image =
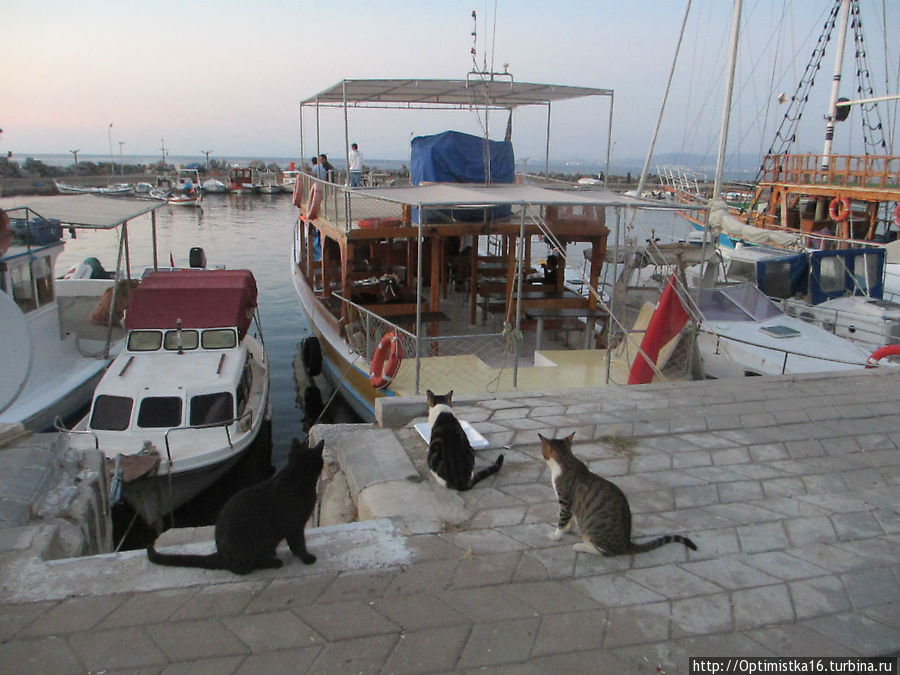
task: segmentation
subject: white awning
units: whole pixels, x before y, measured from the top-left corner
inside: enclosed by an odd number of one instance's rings
[[[132,219],[153,211],[166,203],[162,201],[148,201],[86,194],[88,195],[35,196],[11,197],[0,199],[0,208],[8,212],[11,218],[17,217],[16,209],[28,208],[37,215],[47,219],[53,218],[68,226],[89,229],[113,229]]]
[[[638,199],[606,190],[562,190],[522,184],[497,184],[489,185],[454,183],[444,183],[407,187],[361,188],[349,192],[394,203],[407,204],[418,207],[487,207],[503,205],[573,205],[663,209],[667,210],[698,209],[706,207],[691,207],[679,204]]]

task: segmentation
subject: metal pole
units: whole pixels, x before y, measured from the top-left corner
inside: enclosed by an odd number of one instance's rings
[[[666,87],[660,109],[656,125],[654,129],[637,188],[637,196],[640,197],[643,191],[651,159],[661,124],[671,85],[674,75],[675,68],[679,53],[692,0],[688,0],[686,5],[681,28]]]
[[[156,212],[155,210],[151,212],[151,231],[152,237],[153,259],[153,263],[154,271],[158,270],[158,259],[157,236],[157,231]]]
[[[544,170],[545,180],[549,180],[549,159],[551,112],[551,105],[549,101],[547,104],[547,125],[546,130],[545,153],[545,172]]]
[[[522,296],[524,279],[524,260],[525,242],[524,238],[525,220],[527,205],[523,205],[520,223],[520,228],[518,242],[518,270],[515,327],[515,331],[513,335],[514,345],[513,388],[517,389],[517,377],[519,354],[519,343],[518,336],[520,335],[521,327]]]
[[[421,313],[423,260],[422,262],[423,244],[423,212],[422,205],[419,204],[417,210],[418,242],[417,240],[417,276],[416,291],[417,295],[416,302],[416,363],[415,390],[416,396],[420,394],[421,347],[421,340],[422,320]],[[435,283],[434,279],[431,284]]]
[[[123,151],[123,147],[125,143],[124,141],[119,141],[120,155],[120,175],[124,177],[124,172]]]
[[[300,168],[302,172],[303,163],[305,160],[305,150],[303,128],[303,105],[301,102],[299,113],[299,121],[300,143]],[[298,181],[300,178],[298,174]]]
[[[610,165],[610,161],[612,142],[613,108],[614,110],[614,94],[610,92],[610,104],[608,130],[606,162],[603,185],[606,186],[608,181]]]
[[[109,123],[108,130],[109,151],[110,163],[110,177],[114,176],[113,175],[113,169],[114,165],[112,145],[111,134],[111,130],[113,126],[113,123]]]
[[[613,263],[613,275],[611,287],[613,291],[610,295],[610,314],[606,321],[606,384],[610,384],[612,323],[613,313],[616,309],[615,289],[617,280],[617,271],[619,256],[620,222],[621,218],[621,208],[617,207],[615,209],[616,218]],[[627,279],[626,283],[622,288],[624,294],[627,289]],[[622,306],[624,307],[624,296]]]
[[[836,46],[835,60],[831,92],[830,94],[828,114],[826,118],[826,129],[821,168],[826,170],[830,165],[837,109],[837,102],[842,75],[842,64],[844,55],[848,18],[850,7],[850,0],[842,0],[840,24]]]
[[[342,80],[343,107],[345,132],[345,157],[347,168],[347,178],[346,183],[349,183],[349,128],[348,113],[346,91],[346,80]],[[348,227],[349,225],[349,216],[348,218]]]

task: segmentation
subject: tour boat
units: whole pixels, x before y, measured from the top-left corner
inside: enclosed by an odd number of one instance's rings
[[[159,525],[164,517],[214,483],[251,447],[269,417],[269,366],[258,322],[256,282],[250,270],[195,269],[187,270],[160,270],[147,273],[133,292],[125,323],[126,343],[97,386],[89,412],[69,435],[74,447],[97,447],[105,454],[113,474],[114,499],[119,494],[150,525]],[[256,327],[256,335],[250,332],[252,322]]]

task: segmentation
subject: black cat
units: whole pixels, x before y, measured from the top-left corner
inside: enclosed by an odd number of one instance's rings
[[[500,454],[494,464],[474,473],[475,455],[464,430],[452,410],[452,389],[447,395],[436,395],[430,390],[426,391],[429,414],[430,438],[427,463],[435,478],[440,485],[462,491],[468,490],[483,479],[498,472],[503,464],[504,456]]]
[[[290,550],[305,564],[313,564],[317,558],[306,550],[304,528],[315,507],[317,482],[324,464],[322,455],[324,440],[312,448],[294,438],[287,464],[269,479],[242,490],[228,500],[217,517],[215,527],[216,552],[208,555],[168,554],[159,553],[151,545],[147,550],[150,561],[161,565],[223,569],[242,575],[247,574],[255,569],[280,568],[284,563],[276,555],[277,546],[283,539],[287,540]]]

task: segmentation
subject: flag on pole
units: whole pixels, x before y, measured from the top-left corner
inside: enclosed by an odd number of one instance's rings
[[[628,384],[641,384],[653,382],[654,370],[647,358],[652,359],[652,363],[656,363],[662,347],[679,334],[690,318],[675,287],[675,278],[674,273],[668,280],[659,302],[649,322],[641,344],[641,352],[637,354],[630,371]]]

